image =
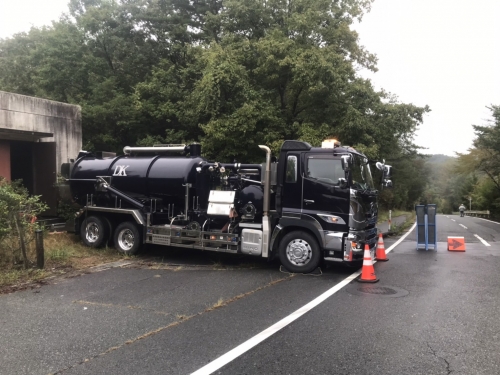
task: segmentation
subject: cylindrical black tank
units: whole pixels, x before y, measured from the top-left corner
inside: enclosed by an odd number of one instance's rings
[[[252,220],[257,217],[261,216],[263,212],[263,199],[264,195],[262,186],[250,185],[243,188],[238,194],[238,203],[236,208],[243,220],[247,219]]]
[[[191,184],[193,188],[197,187],[197,175],[196,168],[204,159],[198,156],[193,157],[157,155],[153,156],[130,156],[126,155],[107,159],[99,159],[93,156],[85,156],[76,161],[71,172],[70,183],[74,199],[81,204],[85,204],[87,194],[95,194],[94,182],[98,176],[110,176],[112,186],[128,195],[162,199],[164,204],[172,203],[179,207],[184,203],[185,189],[182,185]]]

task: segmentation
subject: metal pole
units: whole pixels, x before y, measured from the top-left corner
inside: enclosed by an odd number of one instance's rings
[[[427,212],[424,216],[425,238],[425,249],[427,252],[429,248],[428,235],[428,216]]]
[[[388,231],[392,230],[391,229],[391,222],[392,214],[392,210],[389,210],[389,214],[388,227]]]
[[[471,197],[469,197],[470,207],[469,206],[469,211],[471,211]]]
[[[37,266],[40,270],[44,268],[44,253],[43,234],[43,230],[39,229],[35,230],[36,251],[37,257]]]

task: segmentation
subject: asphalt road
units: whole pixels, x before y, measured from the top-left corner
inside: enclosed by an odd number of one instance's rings
[[[212,373],[221,374],[500,374],[499,336],[500,280],[500,225],[477,218],[439,215],[437,219],[438,237],[437,250],[416,250],[415,232],[411,233],[388,254],[389,262],[375,264],[378,284],[360,284],[354,281],[342,288],[337,285],[356,270],[342,267],[324,268],[321,275],[291,275],[280,271],[278,265],[251,258],[223,256],[197,252],[151,250],[137,262],[127,266],[108,269],[69,279],[59,279],[41,288],[0,296],[0,374],[190,374],[199,370],[198,374],[210,374],[202,368],[249,340],[258,337],[264,331],[327,291],[338,290],[322,302],[256,345],[249,344],[240,354]],[[466,253],[447,252],[447,236],[465,236]],[[386,249],[398,238],[385,240]]]

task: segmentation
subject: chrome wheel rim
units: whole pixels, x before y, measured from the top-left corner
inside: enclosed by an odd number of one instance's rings
[[[85,234],[86,240],[90,243],[94,243],[98,240],[100,231],[98,225],[94,222],[89,222],[86,226]]]
[[[309,243],[302,239],[295,239],[290,241],[286,248],[286,254],[288,261],[294,265],[299,266],[304,266],[309,263],[312,257],[312,249]]]
[[[119,232],[118,238],[118,242],[120,247],[123,251],[128,251],[133,247],[135,238],[133,232],[129,229],[124,229]]]

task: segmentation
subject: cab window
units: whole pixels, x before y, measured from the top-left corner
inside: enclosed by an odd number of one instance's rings
[[[295,156],[288,156],[287,160],[286,175],[286,182],[289,183],[295,183],[297,180],[297,157]]]
[[[339,178],[345,178],[345,173],[342,168],[341,161],[338,159],[315,157],[309,157],[307,160],[307,177],[317,180],[324,183],[333,184],[337,185]]]

